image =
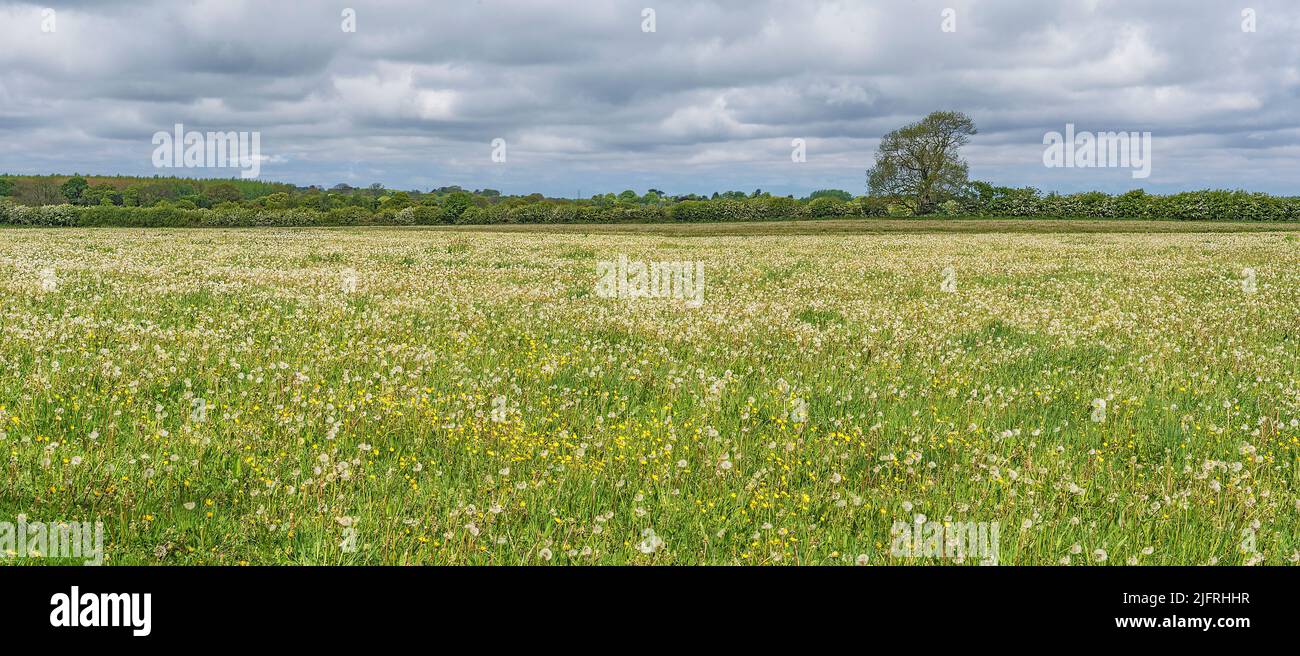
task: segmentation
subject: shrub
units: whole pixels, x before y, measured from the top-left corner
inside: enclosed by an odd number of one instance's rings
[[[552,206],[547,223],[572,223],[579,222],[579,208],[575,206],[566,204]]]
[[[396,225],[416,225],[416,216],[415,207],[406,207],[394,213],[393,220]]]
[[[858,206],[858,214],[869,217],[883,217],[888,215],[888,201],[878,196],[864,196],[856,199],[856,203]]]
[[[1150,218],[1151,203],[1145,191],[1140,189],[1128,192],[1114,198],[1113,205],[1117,216],[1136,218]]]
[[[220,210],[211,210],[207,216],[208,220],[211,225],[218,227],[239,227],[252,225],[256,213],[253,209],[242,208],[231,208]]]
[[[738,195],[710,200],[689,199],[674,203],[652,204],[605,202],[598,204],[548,201],[493,203],[483,197],[457,191],[441,206],[430,203],[376,211],[360,205],[345,205],[322,211],[319,204],[303,204],[299,207],[251,207],[228,201],[210,209],[196,208],[189,201],[163,202],[151,207],[103,205],[69,205],[25,206],[0,197],[0,224],[35,226],[220,227],[262,226],[491,224],[594,223],[710,223],[855,216],[913,216],[913,212],[898,198],[867,196],[845,201],[837,194],[822,194],[806,203],[787,197],[744,198]],[[1300,197],[1282,197],[1242,191],[1206,190],[1154,196],[1138,189],[1116,196],[1098,192],[1045,195],[1035,188],[995,187],[985,183],[973,183],[964,193],[940,204],[937,211],[943,216],[1122,218],[1191,220],[1300,221]]]
[[[369,221],[371,214],[368,210],[360,207],[350,206],[345,206],[331,209],[326,213],[325,218],[326,222],[332,225],[341,225],[345,226],[354,225],[361,225]]]
[[[612,222],[619,223],[656,223],[669,220],[670,216],[666,208],[658,206],[633,205],[635,206],[615,207],[612,213]]]
[[[781,197],[772,197],[760,200],[762,219],[767,220],[793,219],[806,216],[806,206],[793,198]]]
[[[409,212],[412,220],[415,225],[434,225],[449,222],[449,220],[442,208],[435,205],[419,205],[407,208],[401,212]]]
[[[507,213],[507,222],[512,223],[534,224],[549,223],[551,216],[550,205],[539,204],[529,204],[517,206],[509,209]]]
[[[508,210],[504,206],[498,205],[491,205],[483,207],[474,206],[466,209],[456,220],[456,224],[466,225],[477,224],[497,224],[506,223]]]
[[[69,204],[60,204],[62,205],[45,206],[30,208],[34,211],[29,214],[30,225],[45,226],[76,226],[79,216],[76,208]]]
[[[672,219],[677,222],[690,223],[703,222],[711,220],[710,202],[706,201],[682,201],[673,206],[670,212]]]
[[[812,200],[808,205],[807,212],[809,216],[821,218],[849,216],[855,214],[855,209],[851,204],[832,197],[824,196]]]
[[[900,218],[913,216],[913,212],[911,208],[900,203],[889,203],[887,206],[887,215],[891,217]]]

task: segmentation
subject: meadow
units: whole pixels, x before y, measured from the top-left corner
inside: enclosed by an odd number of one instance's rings
[[[974,558],[903,557],[891,550],[895,523],[998,523],[1001,565],[1288,565],[1300,560],[1300,243],[1295,225],[1100,221],[836,221],[727,226],[261,229],[0,229],[0,448],[8,455],[0,479],[0,519],[104,521],[107,564],[720,564],[809,565],[974,564]],[[703,262],[706,279],[701,307],[672,299],[607,299],[595,293],[597,262],[624,255],[634,260]]]

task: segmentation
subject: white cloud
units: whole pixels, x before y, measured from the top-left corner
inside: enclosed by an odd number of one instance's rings
[[[454,90],[418,88],[415,84],[413,72],[409,69],[391,77],[381,77],[377,74],[352,77],[334,77],[333,84],[338,93],[338,102],[356,116],[375,116],[385,118],[413,118],[421,120],[449,120],[455,117],[454,107],[457,100],[457,94]]]

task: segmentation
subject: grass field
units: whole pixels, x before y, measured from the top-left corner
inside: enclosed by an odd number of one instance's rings
[[[0,447],[9,455],[0,482],[0,519],[103,520],[109,564],[943,564],[976,560],[901,556],[891,549],[897,523],[998,523],[1000,564],[1290,564],[1300,557],[1300,239],[1293,226],[1148,222],[866,221],[741,226],[533,227],[526,229],[148,230],[0,229]],[[595,294],[597,261],[619,258],[703,262],[706,283],[700,308],[672,299],[612,299]],[[1246,267],[1255,271],[1254,293],[1242,287]]]
[[[863,220],[857,219],[812,219],[766,222],[710,223],[688,223],[674,224],[656,223],[600,225],[576,224],[507,224],[452,226],[440,226],[433,229],[461,232],[515,232],[563,234],[645,234],[681,237],[724,236],[863,235],[892,234],[1040,234],[1085,233],[1130,234],[1275,232],[1300,233],[1300,223],[1150,220],[1043,219],[998,218],[932,219],[920,218]]]

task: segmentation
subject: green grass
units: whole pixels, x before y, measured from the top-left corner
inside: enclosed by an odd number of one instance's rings
[[[0,521],[102,520],[109,564],[703,564],[952,564],[954,559],[906,557],[890,549],[898,522],[999,523],[1001,564],[1290,564],[1300,549],[1300,246],[1289,225],[1028,221],[857,220],[762,224],[290,230],[0,229],[0,445],[8,458],[0,480]],[[610,299],[594,293],[598,260],[701,260],[707,273],[702,308],[671,299]],[[941,271],[956,271],[956,292],[940,291]],[[1256,270],[1257,292],[1242,291],[1245,267]],[[56,289],[41,289],[44,268],[56,272]],[[347,270],[357,273],[356,292],[342,289]],[[1093,421],[1096,399],[1108,402],[1104,418]]]

